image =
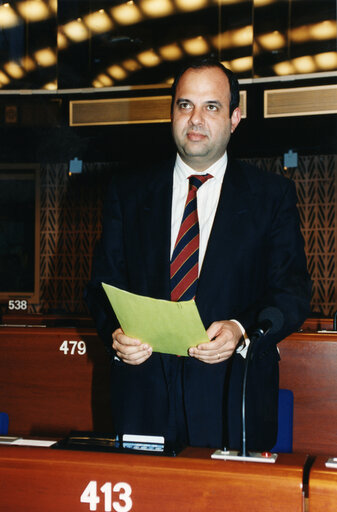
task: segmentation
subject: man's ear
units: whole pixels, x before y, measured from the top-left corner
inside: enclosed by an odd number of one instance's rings
[[[241,111],[239,107],[237,107],[233,112],[231,118],[231,133],[233,133],[237,127],[241,119]]]

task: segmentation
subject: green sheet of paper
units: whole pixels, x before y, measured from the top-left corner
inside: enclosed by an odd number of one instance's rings
[[[104,289],[121,326],[125,334],[147,343],[157,352],[186,356],[189,347],[210,341],[201,320],[194,300],[178,302],[174,302],[146,297],[127,292],[110,285],[102,283]]]

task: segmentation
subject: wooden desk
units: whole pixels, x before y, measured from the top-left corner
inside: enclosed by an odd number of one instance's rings
[[[280,387],[293,390],[294,396],[294,413],[293,446],[294,451],[305,452],[313,454],[330,454],[335,450],[337,443],[337,333],[302,333],[294,333],[279,344],[281,358],[280,365]]]
[[[305,455],[281,455],[275,464],[228,462],[210,459],[211,450],[187,448],[180,456],[174,458],[124,454],[60,451],[42,448],[0,447],[0,512],[17,512],[21,510],[28,512],[89,512],[89,503],[79,501],[85,489],[95,490],[101,501],[90,510],[104,511],[179,512],[221,512],[289,512],[303,512],[302,477]],[[131,493],[131,502],[118,499],[118,495],[126,491]],[[108,494],[119,482],[121,486],[120,492],[112,492],[112,501]],[[111,505],[111,501],[120,503],[120,508]],[[91,487],[87,487],[90,482],[95,482]]]
[[[0,327],[0,409],[9,415],[9,433],[15,435],[57,436],[62,437],[68,434],[70,430],[94,430],[102,432],[111,432],[110,408],[109,359],[102,343],[93,329],[56,328],[37,327]]]
[[[326,468],[325,463],[328,457],[318,456],[311,469],[309,479],[309,512],[336,512],[337,508],[337,469]],[[336,456],[336,452],[335,454],[330,454],[330,456]]]
[[[306,319],[301,328],[304,332],[310,331],[331,330],[332,332],[333,328],[333,319],[331,318],[322,318],[316,317],[314,318],[310,318]]]
[[[55,435],[61,437],[67,435],[70,430],[82,430],[111,431],[109,392],[109,360],[102,343],[93,328],[51,328],[35,327],[0,327],[0,410],[9,413],[9,430],[11,434],[44,436]],[[294,417],[294,451],[316,454],[331,454],[337,445],[337,334],[329,333],[300,332],[293,334],[279,344],[281,356],[280,369],[280,386],[292,390],[295,398]],[[80,355],[80,341],[85,342],[86,354]],[[66,341],[68,352],[60,350]]]

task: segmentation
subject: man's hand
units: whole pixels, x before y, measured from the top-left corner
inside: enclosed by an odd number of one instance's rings
[[[112,337],[113,341],[112,346],[115,351],[117,356],[125,363],[132,365],[138,365],[144,362],[151,356],[152,352],[152,348],[147,344],[142,343],[140,340],[128,337],[123,332],[121,327],[113,332]]]
[[[189,355],[198,359],[203,362],[211,364],[222,362],[230,358],[237,347],[242,337],[242,333],[239,327],[235,322],[229,321],[218,321],[211,324],[207,331],[210,341],[209,343],[204,343],[189,349]]]

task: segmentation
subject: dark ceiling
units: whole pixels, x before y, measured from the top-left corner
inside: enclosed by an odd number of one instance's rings
[[[336,37],[336,0],[133,0],[126,2],[106,0],[22,0],[0,3],[0,90],[33,89],[62,89],[157,84],[167,83],[184,60],[194,55],[214,54],[235,71],[239,78],[249,78],[330,71],[337,69]],[[11,17],[5,18],[10,11]]]

